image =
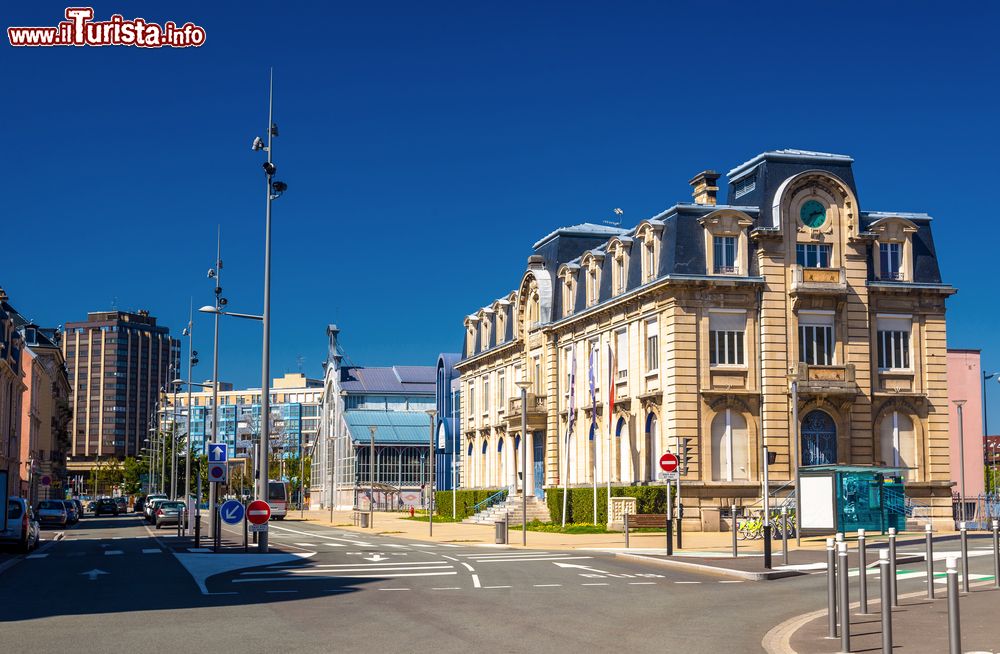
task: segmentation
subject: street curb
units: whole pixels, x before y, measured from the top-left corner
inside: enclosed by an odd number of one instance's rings
[[[808,573],[792,570],[775,570],[764,572],[753,572],[670,559],[654,558],[642,555],[625,553],[615,553],[615,558],[631,561],[662,568],[691,572],[716,576],[728,577],[750,581],[765,581],[796,576],[802,576]]]
[[[792,617],[778,624],[767,632],[761,642],[762,647],[767,654],[800,654],[797,650],[793,649],[790,644],[791,639],[797,631],[810,622],[827,614],[827,608],[818,610]],[[898,599],[907,599],[917,597],[926,597],[926,591],[918,591],[899,595]],[[985,581],[971,584],[969,589],[973,588],[992,585],[993,581]],[[869,598],[869,604],[880,605],[880,597]],[[852,602],[850,606],[852,610],[860,608],[860,602]]]

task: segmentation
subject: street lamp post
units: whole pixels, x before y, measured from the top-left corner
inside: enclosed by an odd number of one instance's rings
[[[178,406],[177,397],[179,388],[179,384],[172,384],[173,388],[173,406],[172,417],[173,415],[171,438],[171,476],[170,497],[173,501],[177,499],[177,452],[178,436],[177,432],[178,414]]]
[[[369,528],[373,529],[374,507],[374,494],[375,472],[374,466],[375,464],[375,442],[376,426],[371,424],[370,428],[369,475],[370,486],[369,491]]]
[[[434,462],[435,457],[434,438],[436,409],[427,409],[426,412],[429,417],[430,429],[428,457],[429,455],[429,503],[428,507],[429,523],[429,536],[433,536],[433,516],[435,504],[434,490],[435,482],[435,477]]]
[[[531,383],[524,378],[515,382],[521,392],[521,453],[522,475],[521,489],[522,491],[522,546],[526,546],[527,520],[527,466],[526,462],[527,442],[527,420],[526,416],[527,408],[527,390]]]
[[[964,522],[966,520],[965,495],[965,473],[964,440],[963,407],[967,400],[957,400],[953,401],[957,408],[959,451],[960,464],[959,469],[959,483],[960,521]]]
[[[272,202],[287,189],[287,184],[274,179],[277,168],[272,160],[273,146],[273,137],[278,135],[277,125],[273,121],[273,69],[271,69],[270,80],[267,137],[266,148],[259,137],[253,143],[252,150],[266,149],[267,159],[263,166],[265,174],[265,191],[266,199],[265,222],[264,285],[263,314],[262,363],[262,380],[261,413],[265,418],[261,432],[262,444],[269,442],[269,376],[270,318],[271,234]],[[267,501],[268,475],[268,456],[263,456],[259,463],[258,498]],[[260,553],[266,553],[268,548],[267,531],[260,532],[259,549]]]

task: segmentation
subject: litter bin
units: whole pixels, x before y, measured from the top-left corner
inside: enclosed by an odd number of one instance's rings
[[[370,522],[370,512],[362,512],[359,514],[360,522],[360,528],[369,528]]]
[[[499,520],[495,522],[495,544],[507,544],[507,520]]]

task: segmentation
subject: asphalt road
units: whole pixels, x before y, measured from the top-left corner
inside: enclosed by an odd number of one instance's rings
[[[507,652],[580,653],[598,650],[638,652],[760,652],[763,633],[782,620],[825,605],[825,578],[821,574],[763,583],[739,582],[644,567],[600,552],[523,550],[516,548],[424,543],[297,522],[271,522],[272,555],[242,554],[239,548],[220,554],[189,552],[189,542],[147,527],[139,517],[86,519],[62,539],[0,574],[0,640],[17,652],[297,652]],[[901,573],[900,590],[920,588],[924,578]],[[974,558],[973,570],[990,566],[988,556]],[[231,531],[226,540],[239,541],[243,534]]]

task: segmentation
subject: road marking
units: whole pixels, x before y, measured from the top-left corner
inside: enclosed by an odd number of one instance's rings
[[[376,590],[385,591],[408,591],[411,589],[409,588],[379,588]]]
[[[658,583],[656,582],[628,582],[629,585],[655,585]]]
[[[311,567],[320,568],[378,568],[424,566],[441,564],[445,567],[454,567],[444,561],[431,560],[433,561],[392,561],[378,564],[374,563],[356,563],[334,564],[315,564]],[[303,569],[301,565],[282,564],[268,566],[273,571],[283,569]]]
[[[344,547],[344,545],[339,543],[328,543],[330,542],[322,544],[332,547]]]
[[[537,588],[546,587],[560,587],[563,585],[561,584],[536,584],[533,586]]]
[[[79,574],[88,576],[89,580],[92,581],[96,580],[100,575],[106,575],[110,573],[96,568],[89,571],[83,572]]]
[[[728,584],[745,583],[741,580],[721,580],[717,582],[723,584]]]
[[[312,548],[316,547],[316,544],[312,543],[298,542],[294,544],[296,545],[308,548]]]
[[[300,591],[296,590],[267,590],[264,592],[269,593],[296,593]]]
[[[574,560],[592,559],[594,557],[586,556],[555,556],[529,557],[524,556],[520,557],[512,557],[481,559],[474,559],[478,563],[508,562],[517,561],[551,561]]]
[[[481,588],[481,584],[478,575],[474,574],[472,576],[473,583],[475,588]]]
[[[162,549],[156,548],[143,548],[142,551],[143,554],[156,554],[161,553],[164,551]]]
[[[469,564],[465,562],[461,562],[463,566],[467,568],[470,572],[474,572],[474,568]]]
[[[580,585],[585,586],[607,586],[610,584],[606,583],[601,583],[596,582],[592,583],[583,583]]]
[[[458,562],[458,559],[455,558],[447,555],[442,555],[442,558],[453,561]]]
[[[321,538],[331,540],[341,540],[360,546],[371,546],[371,543],[364,541],[360,541],[356,539],[340,538],[325,535],[317,533],[292,529],[285,527],[279,527],[275,525],[270,525],[270,529],[280,530],[307,536]]]
[[[436,571],[434,572],[409,572],[405,573],[357,574],[353,573],[349,574],[330,573],[306,577],[287,576],[271,577],[265,577],[242,579],[233,579],[231,583],[255,583],[281,581],[288,581],[298,579],[319,579],[352,578],[360,579],[365,578],[371,578],[375,579],[391,577],[407,577],[438,576],[457,575],[457,571]]]
[[[46,558],[48,555],[48,553],[34,553],[36,554],[31,554],[26,557],[26,559],[37,559]]]
[[[498,589],[511,588],[511,586],[507,585],[499,585],[495,586],[488,586],[482,587],[485,589]]]
[[[676,581],[672,583],[679,584],[700,584],[703,582],[697,581]]]
[[[400,544],[388,543],[383,544],[387,547],[400,548],[407,548],[408,546],[409,545]]]
[[[387,573],[419,571],[442,570],[451,570],[454,568],[450,565],[442,565],[438,566],[408,567],[360,567],[329,569],[330,568],[302,568],[256,571],[240,573],[247,576],[258,575],[271,575],[281,572],[289,573],[294,575],[333,574],[363,572],[383,572]]]
[[[459,587],[433,587],[432,590],[461,590],[461,588]]]
[[[103,553],[106,555],[122,555],[124,551],[120,550],[107,550]]]

